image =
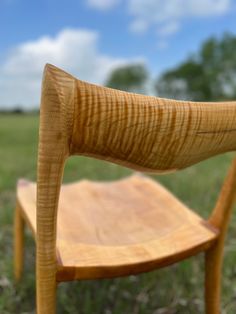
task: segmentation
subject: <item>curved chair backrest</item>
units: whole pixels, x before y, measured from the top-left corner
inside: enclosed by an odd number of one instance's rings
[[[142,171],[153,172],[165,172],[181,169],[210,157],[227,151],[236,150],[236,102],[214,103],[203,103],[178,101],[129,93],[89,84],[78,80],[65,72],[51,65],[46,65],[43,79],[40,118],[40,128],[38,162],[37,195],[37,271],[41,273],[39,277],[48,280],[56,274],[56,222],[58,201],[65,160],[69,155],[85,155],[107,160]]]
[[[163,172],[181,169],[217,154],[236,149],[236,102],[214,103],[203,103],[172,100],[124,92],[87,83],[76,79],[65,72],[48,64],[45,69],[41,114],[47,114],[47,129],[41,129],[41,133],[48,132],[52,128],[62,137],[67,146],[65,154],[74,155],[85,155],[107,160],[142,171],[153,172]]]

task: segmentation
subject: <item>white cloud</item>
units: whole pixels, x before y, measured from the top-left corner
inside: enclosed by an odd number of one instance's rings
[[[114,58],[101,53],[98,49],[98,33],[90,30],[76,29],[65,29],[56,35],[55,37],[45,36],[32,41],[22,43],[13,49],[4,62],[0,66],[0,106],[3,105],[10,107],[19,104],[27,107],[39,104],[42,73],[45,63],[52,63],[73,74],[81,79],[96,83],[103,83],[110,71],[117,66],[128,62],[129,60]]]
[[[164,39],[159,39],[156,46],[158,50],[165,50],[168,46],[168,42]]]
[[[162,25],[158,25],[157,32],[158,38],[156,46],[158,50],[166,50],[169,46],[168,38],[175,33],[180,29],[180,24],[177,22],[174,21],[167,24]]]
[[[134,20],[130,25],[130,30],[135,33],[140,33],[138,34],[144,33],[146,32],[149,26],[149,25],[148,21],[140,19],[136,19],[138,20]]]
[[[109,10],[115,7],[119,2],[119,0],[87,0],[87,2],[88,6],[89,6],[96,9],[104,11],[107,10]]]
[[[143,23],[147,22],[147,25],[154,25],[162,27],[168,31],[163,31],[163,34],[169,35],[174,32],[178,31],[179,27],[173,27],[173,23],[179,25],[184,18],[191,18],[213,16],[222,15],[229,11],[231,6],[231,0],[169,0],[165,1],[161,0],[129,0],[129,13],[133,16],[134,20],[132,21],[131,26],[142,21]],[[172,25],[172,30],[170,26],[168,30],[169,23]],[[132,31],[133,27],[131,27]],[[134,29],[135,31],[138,29]]]
[[[177,32],[180,28],[180,26],[178,22],[172,21],[174,22],[170,22],[170,23],[158,26],[157,33],[159,36],[166,37],[171,35]]]

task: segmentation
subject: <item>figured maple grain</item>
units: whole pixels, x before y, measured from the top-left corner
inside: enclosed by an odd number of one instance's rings
[[[235,195],[236,179],[236,160],[232,165],[216,206],[208,222],[203,220],[158,184],[144,177],[135,176],[116,182],[102,183],[86,181],[68,185],[61,185],[65,160],[72,155],[85,155],[114,162],[134,169],[150,172],[167,172],[184,168],[212,156],[236,149],[236,102],[212,103],[184,102],[129,93],[98,86],[81,81],[51,65],[46,65],[43,77],[40,116],[37,185],[26,181],[21,181],[18,185],[17,193],[18,205],[16,213],[16,235],[22,235],[22,216],[27,222],[35,235],[37,252],[37,314],[54,314],[56,310],[56,282],[76,279],[101,278],[128,275],[166,266],[202,251],[206,251],[206,314],[218,314],[220,310],[220,278],[224,241]],[[16,259],[22,257],[23,241],[15,239]],[[21,261],[15,263],[16,277],[20,276],[22,265]]]
[[[208,222],[220,230],[219,236],[216,242],[213,247],[206,251],[205,262],[206,266],[205,279],[205,286],[206,294],[205,292],[206,312],[208,314],[220,314],[221,310],[220,309],[221,280],[221,272],[223,261],[224,248],[224,244],[227,232],[228,226],[232,213],[233,206],[235,202],[236,190],[236,158],[233,162],[229,172],[223,186],[216,205]]]
[[[236,102],[220,103],[197,103],[171,100],[129,93],[89,84],[78,80],[75,91],[74,126],[70,150],[72,154],[80,154],[107,160],[135,169],[148,172],[162,172],[178,170],[220,153],[236,149]]]
[[[61,190],[58,210],[57,229],[57,251],[58,271],[57,280],[89,279],[120,276],[151,270],[155,268],[174,263],[186,255],[196,254],[209,246],[218,236],[217,230],[189,209],[162,186],[145,177],[133,176],[122,180],[106,183],[83,180],[78,183],[63,185]],[[18,187],[18,200],[25,212],[26,218],[34,233],[36,234],[36,185],[30,181],[23,184],[21,182]]]

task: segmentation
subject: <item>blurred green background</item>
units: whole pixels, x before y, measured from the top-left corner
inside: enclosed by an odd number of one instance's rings
[[[60,284],[58,291],[58,313],[116,313],[153,313],[158,314],[169,313],[204,313],[203,292],[204,269],[203,256],[196,257],[174,266],[138,276],[108,280],[65,283]],[[25,271],[21,282],[16,286],[13,277],[13,215],[15,203],[15,186],[18,178],[25,177],[36,180],[37,141],[38,133],[38,115],[32,114],[0,114],[0,131],[1,141],[0,160],[0,253],[0,313],[35,313],[35,250],[34,241],[30,231],[26,229]],[[163,176],[151,176],[156,180],[160,181],[189,206],[207,218],[214,205],[223,180],[234,154],[229,153],[206,161],[177,173]],[[84,157],[73,157],[66,163],[65,176],[66,182],[84,178],[104,180],[112,180],[128,175],[131,171],[116,165]],[[223,303],[224,313],[235,313],[236,305],[235,293],[236,277],[236,258],[235,239],[236,215],[234,214],[226,244],[223,277]]]
[[[187,1],[188,5],[181,0],[156,1],[150,0],[107,0],[61,1],[49,0],[35,1],[2,0],[0,4],[0,177],[0,314],[24,314],[35,313],[35,245],[30,231],[26,229],[25,272],[20,284],[14,284],[13,271],[13,223],[15,200],[15,187],[18,178],[23,177],[36,181],[36,171],[39,113],[40,85],[44,63],[50,62],[85,80],[123,90],[183,100],[210,101],[236,100],[236,11],[235,2],[228,0]],[[142,275],[116,279],[65,283],[59,285],[57,302],[58,314],[204,314],[204,260],[201,254],[177,265]],[[180,172],[163,176],[151,176],[156,180],[160,181],[184,202],[205,218],[208,217],[215,203],[225,175],[235,154],[228,153],[203,162]],[[66,163],[64,182],[74,181],[84,178],[99,180],[113,180],[131,174],[130,170],[113,164],[82,157],[73,157]],[[234,211],[225,248],[222,289],[222,314],[236,314],[236,215]]]

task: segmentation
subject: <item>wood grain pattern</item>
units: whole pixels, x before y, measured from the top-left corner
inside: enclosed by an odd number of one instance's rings
[[[229,223],[232,212],[233,206],[235,202],[236,190],[236,158],[232,164],[223,186],[216,205],[211,216],[208,220],[210,224],[214,226],[220,230],[219,236],[215,244],[206,252],[205,257],[206,270],[205,277],[205,289],[206,313],[209,314],[213,313],[220,314],[221,276],[222,267],[224,250],[224,244]]]
[[[156,268],[171,264],[183,258],[204,250],[218,237],[218,231],[188,208],[163,187],[149,178],[134,175],[122,180],[107,183],[83,180],[78,183],[62,185],[58,210],[57,246],[58,281],[64,281],[78,279],[85,279],[104,278],[134,274],[143,271],[149,271]],[[19,202],[24,209],[27,220],[36,234],[36,184],[28,181],[18,186],[19,196]]]
[[[70,147],[71,154],[80,154],[107,160],[141,171],[152,172],[161,172],[172,171],[184,168],[217,154],[236,149],[236,102],[220,103],[198,103],[178,101],[128,93],[89,84],[81,81],[77,81],[77,87],[74,91],[75,102],[74,123],[72,139]]]
[[[56,310],[56,282],[76,279],[101,278],[120,276],[141,272],[168,265],[206,250],[206,312],[212,314],[219,313],[220,277],[224,240],[235,194],[236,161],[232,166],[215,209],[209,221],[204,221],[157,183],[144,177],[136,176],[112,183],[97,183],[86,181],[61,187],[64,165],[67,158],[72,155],[85,155],[114,162],[135,169],[150,172],[166,172],[181,169],[215,155],[236,149],[236,102],[214,103],[185,102],[140,95],[114,90],[80,81],[63,71],[51,65],[46,65],[43,77],[40,117],[40,124],[37,185],[26,181],[21,181],[18,186],[17,197],[22,215],[31,228],[35,236],[37,248],[37,314],[53,314]],[[211,282],[216,283],[218,288],[214,295]]]
[[[70,106],[66,112],[65,104],[71,102],[67,98],[67,90],[72,88],[70,84],[68,87],[67,78],[61,77],[58,83],[52,71],[45,70],[44,74],[41,99],[40,116],[39,142],[38,155],[37,184],[37,214],[36,224],[37,228],[36,241],[36,266],[37,288],[37,314],[44,314],[55,313],[56,307],[55,299],[56,297],[56,272],[57,268],[56,259],[56,220],[59,195],[65,160],[68,155],[69,124],[66,123],[70,112]],[[63,93],[60,92],[60,87],[63,83]]]

